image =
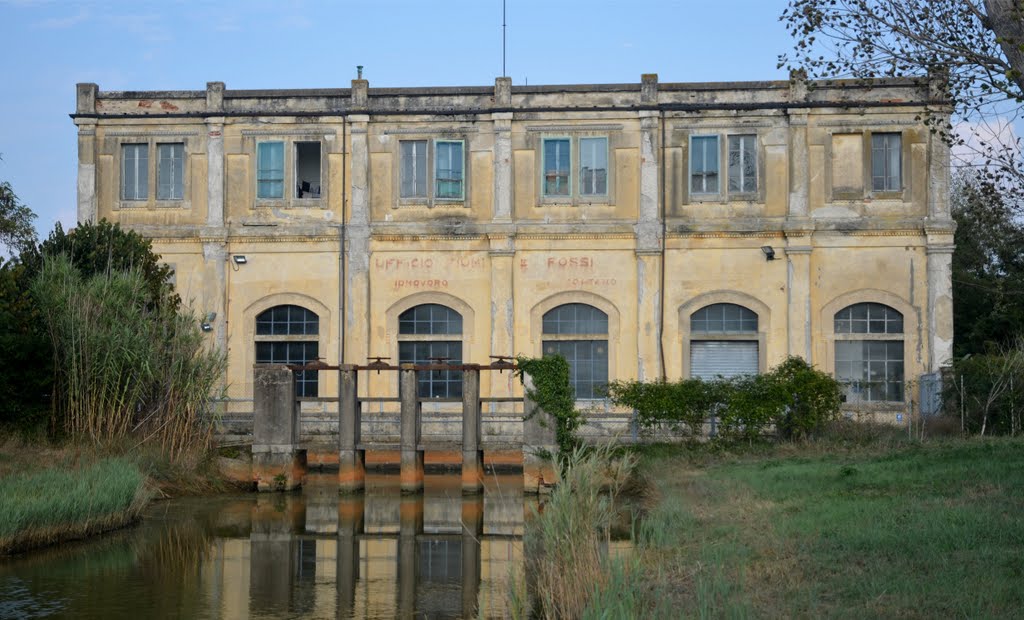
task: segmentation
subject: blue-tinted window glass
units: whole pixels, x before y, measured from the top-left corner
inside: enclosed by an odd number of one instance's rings
[[[570,192],[570,170],[571,166],[570,149],[570,139],[543,139],[543,160],[544,168],[543,191],[544,196],[568,196]]]
[[[691,140],[690,167],[691,179],[690,194],[719,193],[719,167],[718,136],[694,136]]]
[[[257,145],[257,198],[264,199],[279,199],[284,197],[284,142],[264,142]]]
[[[758,328],[758,316],[752,311],[739,305],[727,303],[708,305],[695,312],[691,316],[691,333],[756,332]]]
[[[464,192],[463,184],[464,172],[463,143],[459,141],[438,141],[435,145],[435,197],[442,199],[453,199],[458,200],[463,198]]]

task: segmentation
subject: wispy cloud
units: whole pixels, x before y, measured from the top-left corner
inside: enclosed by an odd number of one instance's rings
[[[54,30],[67,29],[84,22],[88,20],[91,16],[89,12],[83,8],[77,14],[59,17],[51,17],[35,23],[34,26],[41,29]]]

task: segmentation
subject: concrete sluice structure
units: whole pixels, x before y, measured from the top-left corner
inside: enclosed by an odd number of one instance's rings
[[[492,477],[484,494],[461,496],[458,476],[429,476],[426,492],[415,495],[397,494],[393,477],[371,474],[372,483],[366,493],[338,496],[332,475],[317,472],[299,495],[259,495],[253,503],[248,519],[234,525],[232,537],[215,539],[202,571],[206,580],[214,576],[224,584],[210,584],[221,600],[216,602],[223,617],[270,616],[299,613],[337,617],[410,617],[421,612],[433,617],[508,617],[507,600],[511,577],[523,560],[522,538],[525,519],[531,511],[515,476]]]
[[[461,434],[456,450],[461,453],[461,493],[478,494],[484,489],[484,444],[482,440],[482,410],[480,394],[480,370],[513,371],[514,365],[500,361],[489,366],[436,364],[428,365],[403,364],[396,368],[382,363],[368,366],[342,365],[333,368],[323,364],[316,366],[318,372],[338,371],[339,375],[338,417],[336,439],[338,490],[347,493],[361,492],[365,484],[367,451],[394,451],[395,445],[363,440],[363,400],[358,397],[358,378],[360,371],[397,371],[400,376],[398,399],[400,408],[398,445],[400,489],[404,494],[423,491],[426,445],[423,440],[422,400],[418,393],[418,373],[457,368],[462,375]],[[254,371],[254,405],[252,451],[252,477],[258,491],[289,491],[301,486],[307,469],[308,450],[300,444],[302,400],[296,397],[297,376],[305,367],[278,365],[257,365]],[[530,399],[530,387],[522,399],[501,399],[501,404],[520,403],[524,412],[517,417],[522,439],[514,448],[521,453],[524,490],[529,493],[543,492],[557,481],[557,469],[553,463],[557,450],[554,419]],[[451,444],[435,445],[433,449],[452,449]]]

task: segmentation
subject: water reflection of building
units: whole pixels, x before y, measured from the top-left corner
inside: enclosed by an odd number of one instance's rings
[[[402,496],[393,489],[346,497],[320,491],[314,480],[301,495],[260,496],[253,501],[248,537],[219,537],[202,569],[211,607],[223,618],[304,614],[316,617],[392,617],[427,611],[431,617],[477,617],[507,616],[506,600],[510,575],[522,559],[523,495],[512,479],[494,489],[491,484],[483,496],[462,496],[458,489],[429,484],[424,495]]]

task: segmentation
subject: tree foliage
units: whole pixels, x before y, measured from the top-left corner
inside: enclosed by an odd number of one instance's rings
[[[1018,335],[1024,333],[1024,221],[1017,203],[1007,198],[991,180],[974,170],[964,170],[953,176],[951,210],[957,225],[955,240],[957,249],[953,256],[952,269],[954,304],[954,353],[956,357],[972,354],[990,353],[1013,340]]]
[[[950,143],[971,148],[989,173],[1003,180],[1007,187],[1024,194],[1024,173],[1020,141],[1011,135],[1009,124],[1017,118],[1024,95],[1024,6],[1017,0],[792,0],[780,18],[796,41],[791,55],[780,55],[778,66],[805,70],[812,78],[860,78],[941,75],[947,78],[945,94],[956,117],[972,126],[973,135],[966,136],[953,130],[943,113],[926,115],[924,119]]]
[[[16,255],[34,247],[37,238],[33,223],[36,216],[29,207],[21,203],[11,184],[6,181],[0,181],[0,253],[6,252]]]
[[[152,251],[152,242],[133,231],[122,229],[120,225],[104,219],[97,223],[83,222],[66,234],[59,222],[47,239],[39,245],[39,254],[29,266],[34,274],[40,271],[42,261],[60,255],[66,255],[84,278],[115,272],[137,270],[145,280],[150,302],[157,305],[169,305],[170,309],[177,310],[180,306],[180,297],[175,293],[171,280],[174,271],[167,265],[160,262],[161,256]]]

